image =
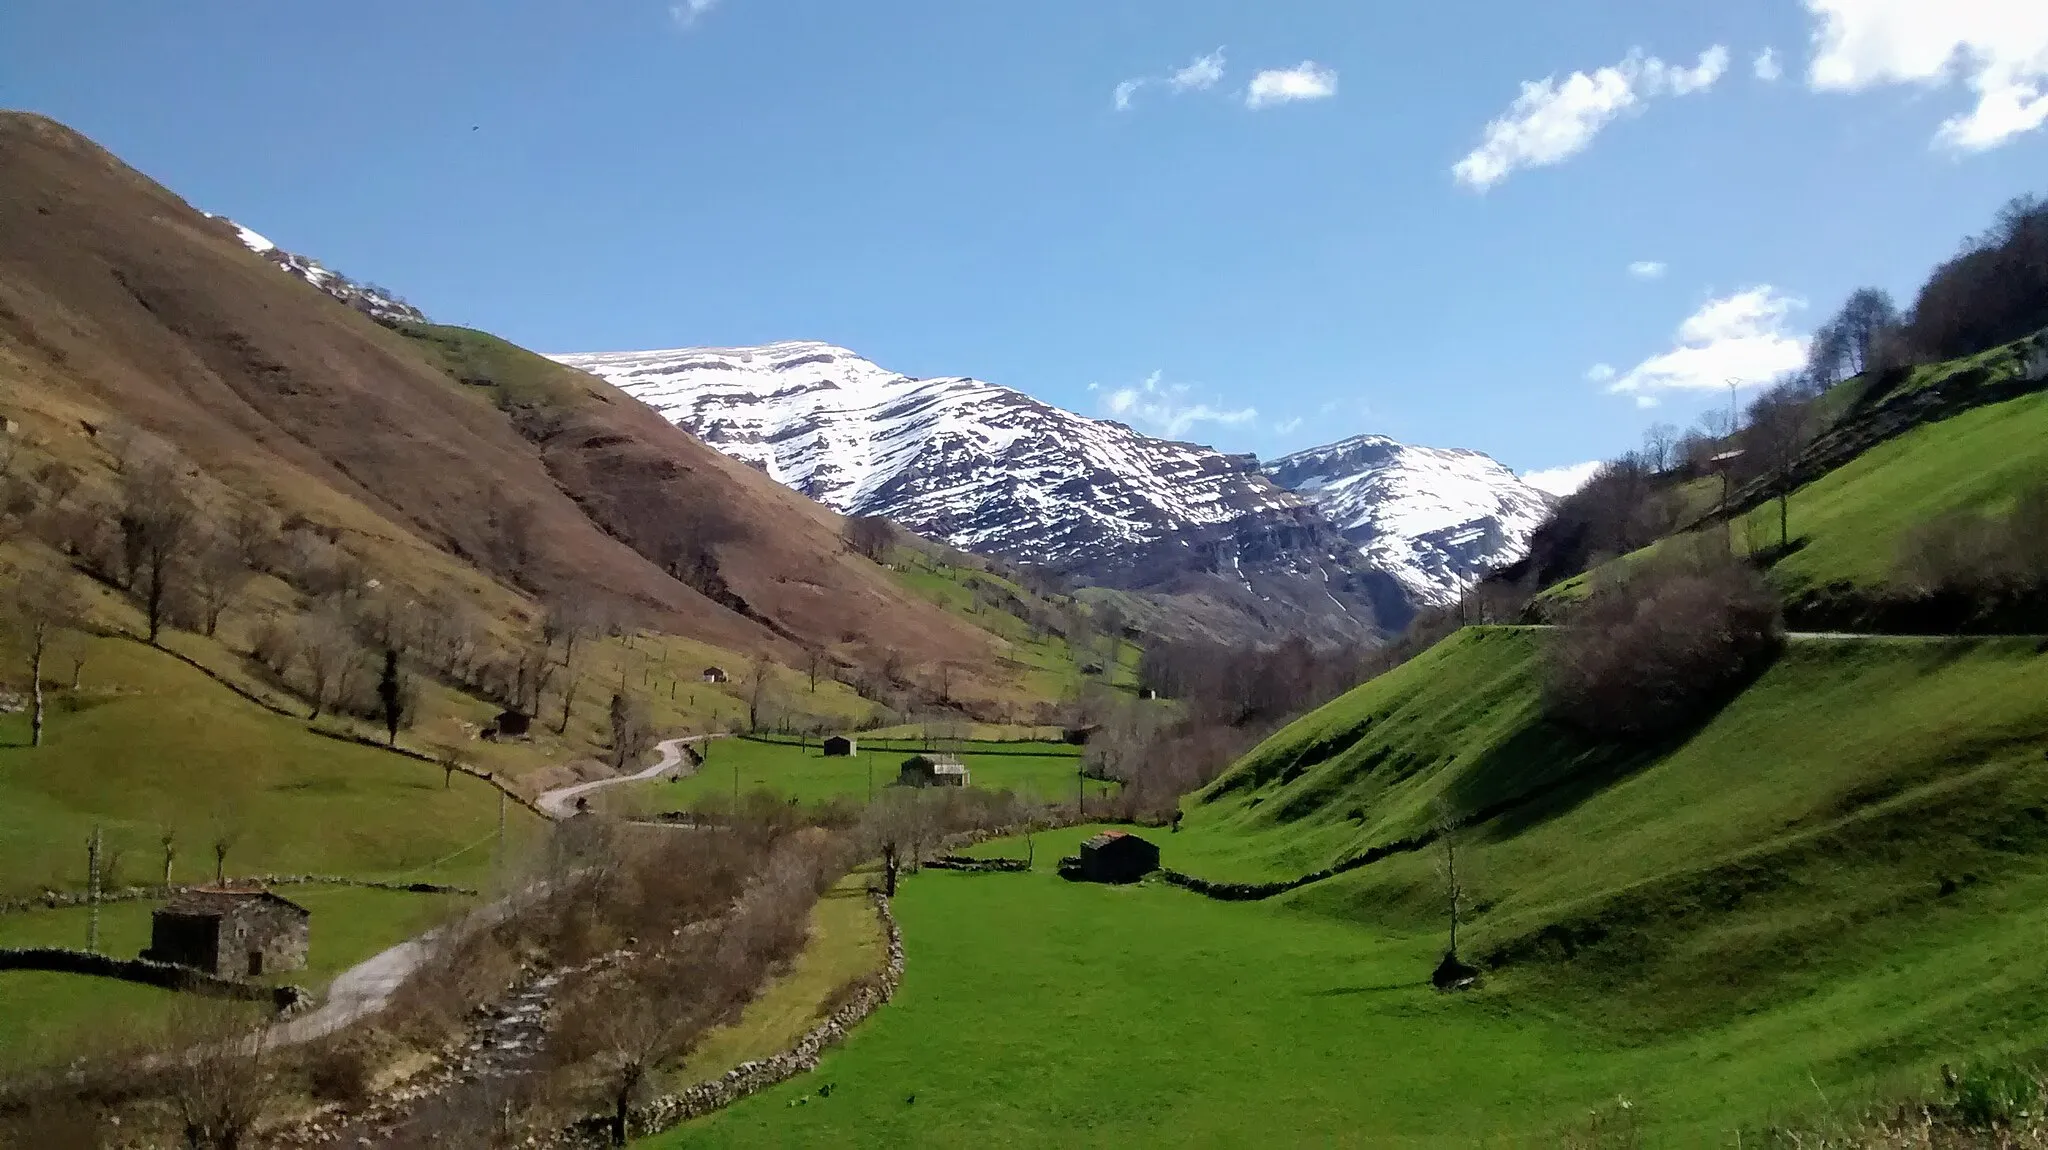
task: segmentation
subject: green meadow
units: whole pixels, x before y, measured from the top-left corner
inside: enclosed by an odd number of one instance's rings
[[[857,740],[857,755],[825,758],[816,740],[803,744],[792,738],[751,736],[710,741],[706,746],[707,760],[694,774],[676,781],[645,781],[607,789],[597,801],[616,813],[643,814],[688,809],[710,800],[762,791],[809,805],[842,798],[864,801],[872,794],[881,795],[899,776],[901,763],[911,755],[925,753],[922,740]],[[1047,799],[1071,800],[1080,788],[1080,747],[1054,742],[983,742],[962,743],[957,755],[969,769],[971,786],[994,791],[1006,790]],[[1103,795],[1113,785],[1090,779],[1084,784],[1090,796]]]

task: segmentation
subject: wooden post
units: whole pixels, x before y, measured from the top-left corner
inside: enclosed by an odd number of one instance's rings
[[[92,953],[98,953],[99,938],[100,875],[102,844],[101,827],[95,825],[88,843],[89,865],[89,912],[87,950]]]

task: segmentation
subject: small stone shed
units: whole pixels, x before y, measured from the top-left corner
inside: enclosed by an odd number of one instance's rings
[[[496,737],[513,738],[527,737],[530,733],[532,719],[529,715],[516,709],[508,709],[501,712],[495,719],[491,728]]]
[[[726,683],[729,679],[728,673],[722,668],[715,666],[711,666],[704,669],[702,673],[702,681],[708,684]]]
[[[1070,880],[1119,884],[1136,882],[1159,867],[1160,850],[1156,845],[1138,836],[1119,830],[1109,830],[1093,836],[1081,843],[1080,854],[1061,859],[1059,873]]]
[[[857,741],[851,737],[835,735],[825,738],[821,745],[823,757],[848,757],[857,753]]]
[[[304,968],[309,944],[310,911],[265,889],[216,887],[184,890],[152,914],[151,946],[140,954],[145,959],[187,966],[226,978],[245,978]]]
[[[898,780],[899,785],[920,787],[941,786],[964,787],[970,784],[969,769],[957,759],[946,755],[925,756],[917,755],[903,761]]]

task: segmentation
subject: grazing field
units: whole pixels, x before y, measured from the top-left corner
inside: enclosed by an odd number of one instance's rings
[[[60,973],[0,971],[0,1017],[9,1021],[0,1031],[0,1073],[50,1063],[104,1047],[111,1041],[145,1038],[150,1028],[166,1024],[188,996],[111,979]],[[259,980],[271,985],[296,984],[320,994],[336,974],[432,925],[467,902],[460,898],[337,886],[281,887],[278,892],[312,911],[308,967]],[[50,946],[82,949],[87,945],[90,910],[84,907],[0,914],[0,948]],[[133,957],[149,944],[152,901],[130,901],[103,905],[99,915],[99,952],[118,957]],[[252,1004],[251,1017],[262,1017],[266,1008]]]
[[[1590,1121],[1639,1123],[1646,1144],[1734,1144],[1739,1129],[1853,1116],[1870,1103],[1938,1088],[1938,1067],[2023,1056],[2048,1040],[2048,949],[2038,945],[2048,917],[2048,655],[2030,640],[1797,642],[1745,693],[1688,736],[1633,756],[1589,746],[1540,716],[1540,631],[1474,628],[1275,735],[1189,806],[1184,832],[1152,831],[1168,866],[1212,878],[1285,878],[1427,830],[1442,810],[1492,813],[1455,832],[1465,912],[1460,950],[1486,970],[1479,990],[1440,996],[1425,981],[1443,946],[1446,896],[1434,848],[1398,854],[1260,903],[1217,903],[1156,881],[1120,890],[1062,883],[1049,870],[1087,829],[1038,834],[1033,875],[917,874],[896,900],[910,961],[903,993],[814,1073],[652,1145],[1265,1144],[1553,1144]],[[1021,857],[1015,840],[980,850]]]
[[[1065,883],[1049,874],[1050,860],[1087,831],[1040,835],[1039,869],[1030,875],[923,874],[907,880],[896,904],[910,958],[902,993],[811,1074],[644,1144],[667,1146],[1242,1145],[1554,1145],[1600,1110],[1606,1122],[1639,1121],[1649,1145],[1734,1145],[1738,1128],[1823,1110],[1818,1091],[1846,1112],[1889,1091],[1932,1080],[1925,1059],[1895,1060],[1892,1044],[1909,1035],[1977,1042],[2025,1032],[2029,1019],[1984,1030],[1943,1020],[1958,1005],[1995,1002],[2048,971],[2011,936],[1991,950],[1982,934],[1924,938],[1898,962],[1873,965],[1792,1007],[1648,1038],[1618,1034],[1599,1014],[1542,986],[1499,977],[1474,994],[1439,995],[1425,979],[1441,944],[1434,932],[1391,931],[1269,904],[1216,903],[1156,882],[1120,889]]]
[[[229,875],[267,872],[340,874],[352,877],[425,879],[474,886],[489,879],[499,806],[497,792],[485,782],[458,775],[449,781],[431,765],[312,735],[303,723],[266,712],[169,656],[126,640],[91,639],[77,705],[54,707],[44,747],[30,749],[24,715],[0,716],[0,897],[86,885],[86,840],[94,826],[102,827],[121,882],[160,880],[163,834],[175,835],[174,879],[212,877],[214,841],[226,838]],[[514,803],[509,812],[515,847],[533,834],[539,820]]]
[[[856,756],[825,758],[814,740],[805,746],[793,739],[745,737],[710,742],[707,762],[693,775],[677,781],[651,781],[608,788],[597,801],[614,813],[643,814],[688,809],[704,801],[764,791],[808,804],[843,798],[865,801],[871,793],[879,795],[898,778],[901,761],[925,747],[921,740],[860,740]],[[969,768],[972,786],[989,790],[1009,790],[1046,799],[1072,799],[1079,786],[1080,748],[1062,743],[1007,743],[967,742],[957,754]],[[1088,779],[1086,786],[1090,796],[1105,794],[1113,784]]]

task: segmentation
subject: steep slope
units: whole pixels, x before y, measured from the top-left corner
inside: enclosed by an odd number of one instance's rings
[[[1188,803],[1182,832],[1165,844],[1166,865],[1205,877],[1253,881],[1287,878],[1369,856],[1372,861],[1278,896],[1288,910],[1444,938],[1441,825],[1455,824],[1456,863],[1465,898],[1459,949],[1487,970],[1481,994],[1491,1013],[1573,1016],[1591,1032],[1638,1052],[1716,1044],[1759,1067],[1718,1105],[1781,1106],[1794,1092],[1761,1068],[1776,1060],[1812,1066],[1828,1092],[1865,1089],[1904,1073],[1930,1083],[1939,1064],[2036,1044],[2048,1033],[2048,1012],[2014,1006],[2009,986],[2042,976],[2039,897],[2048,884],[2048,783],[2038,760],[2048,733],[2048,659],[2035,640],[1800,639],[1719,714],[1660,746],[1629,748],[1591,743],[1543,718],[1543,630],[1473,627],[1282,730]],[[1628,1090],[1653,1121],[1676,1081]]]
[[[277,270],[224,223],[204,216],[75,133],[37,116],[4,114],[0,127],[0,403],[54,454],[104,466],[103,429],[119,423],[143,428],[177,445],[211,483],[321,526],[417,586],[454,588],[504,618],[525,615],[508,583],[528,592],[563,590],[629,607],[648,624],[735,651],[765,651],[797,663],[801,643],[858,663],[960,661],[975,679],[1002,680],[991,637],[904,591],[885,572],[839,546],[837,517],[686,435],[610,386],[476,333],[414,325],[396,332]],[[524,510],[530,556],[515,569],[477,567],[498,545],[498,511]],[[697,579],[677,578],[678,550],[688,551]]]
[[[390,322],[426,323],[425,314],[390,291],[373,285],[359,283],[326,267],[312,258],[286,251],[262,235],[233,221],[208,213],[209,217],[232,229],[237,239],[251,251],[273,262],[286,272],[375,319]]]
[[[1080,417],[1008,388],[966,378],[918,380],[888,371],[844,349],[818,343],[790,342],[762,347],[564,355],[559,361],[601,376],[726,453],[841,512],[882,515],[960,547],[1043,565],[1108,586],[1197,596],[1217,611],[1276,627],[1316,621],[1335,633],[1360,635],[1405,622],[1408,605],[1391,581],[1364,566],[1316,510],[1260,474],[1255,459],[1144,436],[1119,423]]]
[[[1486,574],[1523,556],[1531,534],[1547,515],[1555,499],[1523,482],[1501,463],[1479,452],[1416,447],[1368,434],[1289,455],[1268,463],[1263,470],[1277,483],[1316,504],[1376,568],[1391,573],[1418,603],[1438,606],[1455,602],[1461,591]]]

